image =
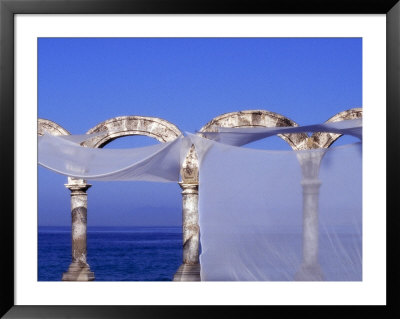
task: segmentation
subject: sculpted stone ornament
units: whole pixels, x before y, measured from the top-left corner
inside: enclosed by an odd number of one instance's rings
[[[182,210],[183,244],[183,262],[174,276],[173,281],[200,281],[199,247],[200,243],[199,238],[200,229],[198,223],[199,214],[198,213],[198,169],[199,165],[194,145],[192,145],[182,165],[181,172],[182,180],[179,184],[182,190]]]

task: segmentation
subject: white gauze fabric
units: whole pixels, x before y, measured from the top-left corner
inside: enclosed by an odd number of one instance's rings
[[[233,128],[217,127],[215,128],[216,132],[197,132],[204,137],[226,144],[240,146],[274,135],[283,134],[314,132],[327,132],[345,135],[350,135],[362,139],[362,119],[355,119],[353,120],[346,120],[335,122],[329,122],[320,124],[292,127],[255,127],[249,128],[243,127]]]
[[[362,281],[362,249],[361,178],[362,168],[361,143],[352,144],[324,149],[301,151],[270,151],[231,146],[190,134],[200,158],[199,205],[199,217],[201,248],[201,281]],[[244,134],[247,140],[253,140],[259,136],[256,128],[253,137],[249,128],[242,134],[234,130],[213,135],[218,139],[233,142],[241,141],[240,135]],[[342,134],[347,130],[358,130],[349,124],[345,130],[334,132]]]
[[[83,147],[79,143],[93,136],[90,135],[66,136],[61,136],[43,135],[38,138],[38,145],[39,153],[38,160],[39,164],[47,168],[56,172],[67,176],[89,180],[108,181],[135,181],[174,182],[179,182],[180,167],[183,160],[190,147],[189,141],[181,136],[173,141],[140,148],[124,149],[103,149]]]

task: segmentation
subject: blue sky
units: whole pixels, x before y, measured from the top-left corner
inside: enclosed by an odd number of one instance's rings
[[[127,115],[155,116],[168,120],[184,131],[194,132],[218,115],[229,112],[254,109],[264,109],[282,114],[301,125],[321,123],[340,111],[362,106],[362,39],[358,38],[95,38],[39,38],[38,43],[38,117],[54,121],[74,134],[82,134],[97,124],[112,117]],[[93,186],[88,191],[88,226],[181,226],[181,197],[179,185],[172,183],[127,182],[90,182]],[[38,167],[38,225],[70,226],[70,201],[69,190],[65,189],[66,177]],[[133,147],[153,144],[158,142],[148,137],[123,137],[105,146],[109,148]],[[276,136],[254,144],[258,148],[290,149],[285,143]],[[352,138],[344,138],[340,143],[349,142]]]

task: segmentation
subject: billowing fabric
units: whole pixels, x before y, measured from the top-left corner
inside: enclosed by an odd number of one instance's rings
[[[173,141],[140,148],[124,149],[101,149],[84,147],[78,144],[86,139],[83,135],[79,136],[57,136],[45,135],[39,137],[38,146],[39,150],[39,154],[38,158],[39,164],[56,172],[64,175],[88,180],[109,181],[136,181],[173,182],[178,182],[181,163],[189,148],[188,141],[181,136]]]
[[[350,135],[362,139],[362,119],[356,119],[352,120],[347,120],[335,122],[329,122],[321,124],[292,127],[259,127],[245,128],[243,127],[235,128],[215,127],[216,132],[198,132],[205,137],[222,143],[237,146],[241,146],[267,137],[281,134],[304,133],[323,132],[327,132],[345,135]]]
[[[201,245],[201,280],[209,281],[362,281],[362,159],[361,142],[327,149],[299,151],[266,151],[232,146],[192,135],[192,139],[201,159],[199,173],[199,218]],[[214,134],[228,142],[241,141],[240,134],[250,136],[249,142],[258,135],[251,136],[251,128],[245,132],[226,131]],[[345,133],[336,129],[335,133]]]

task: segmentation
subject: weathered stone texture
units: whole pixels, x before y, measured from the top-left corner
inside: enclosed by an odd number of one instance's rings
[[[111,142],[113,140],[119,137],[133,135],[142,135],[154,138],[161,142],[167,142],[172,141],[182,133],[174,124],[162,119],[153,117],[133,116],[123,116],[121,117],[116,117],[105,121],[97,125],[88,131],[87,134],[90,134],[100,132],[107,132],[107,134],[103,136],[104,135],[97,136],[84,143],[84,145],[89,147],[100,148]]]
[[[196,146],[192,145],[183,163],[181,168],[181,172],[182,182],[186,184],[198,184],[199,172],[199,164],[197,154],[195,150],[195,147]]]
[[[192,184],[188,184],[180,183],[182,190],[183,202],[182,200],[183,238],[183,263],[188,264],[195,264],[199,263],[199,240],[198,209],[198,185]]]
[[[199,132],[216,132],[218,127],[234,128],[239,127],[288,127],[286,126],[295,127],[299,125],[291,120],[277,113],[263,110],[245,110],[247,111],[234,112],[223,114],[215,118],[205,125]],[[301,149],[306,142],[307,134],[303,133],[298,133],[296,134],[279,134],[278,136],[285,140],[294,150]]]
[[[70,135],[70,133],[65,129],[56,123],[52,121],[38,118],[38,135],[42,136],[42,135],[46,134],[55,135]]]
[[[70,189],[71,193],[71,221],[72,257],[72,261],[67,272],[63,274],[62,280],[67,281],[87,281],[94,280],[94,273],[90,271],[90,268],[87,262],[87,190],[91,185],[85,183],[79,184],[76,179],[72,184],[66,184],[66,187]]]
[[[200,281],[200,266],[199,261],[200,229],[198,223],[199,214],[198,213],[198,184],[187,184],[182,182],[178,184],[182,187],[182,216],[183,238],[183,262],[174,276],[173,281]]]
[[[315,132],[310,138],[311,142],[309,148],[327,148],[331,146],[341,135],[332,133],[324,132]],[[327,120],[326,122],[339,122],[337,121],[356,119],[362,118],[362,108],[354,108],[339,113]]]
[[[178,269],[173,278],[173,281],[201,281],[200,274],[201,268],[199,263],[195,264],[187,264],[183,263]]]

